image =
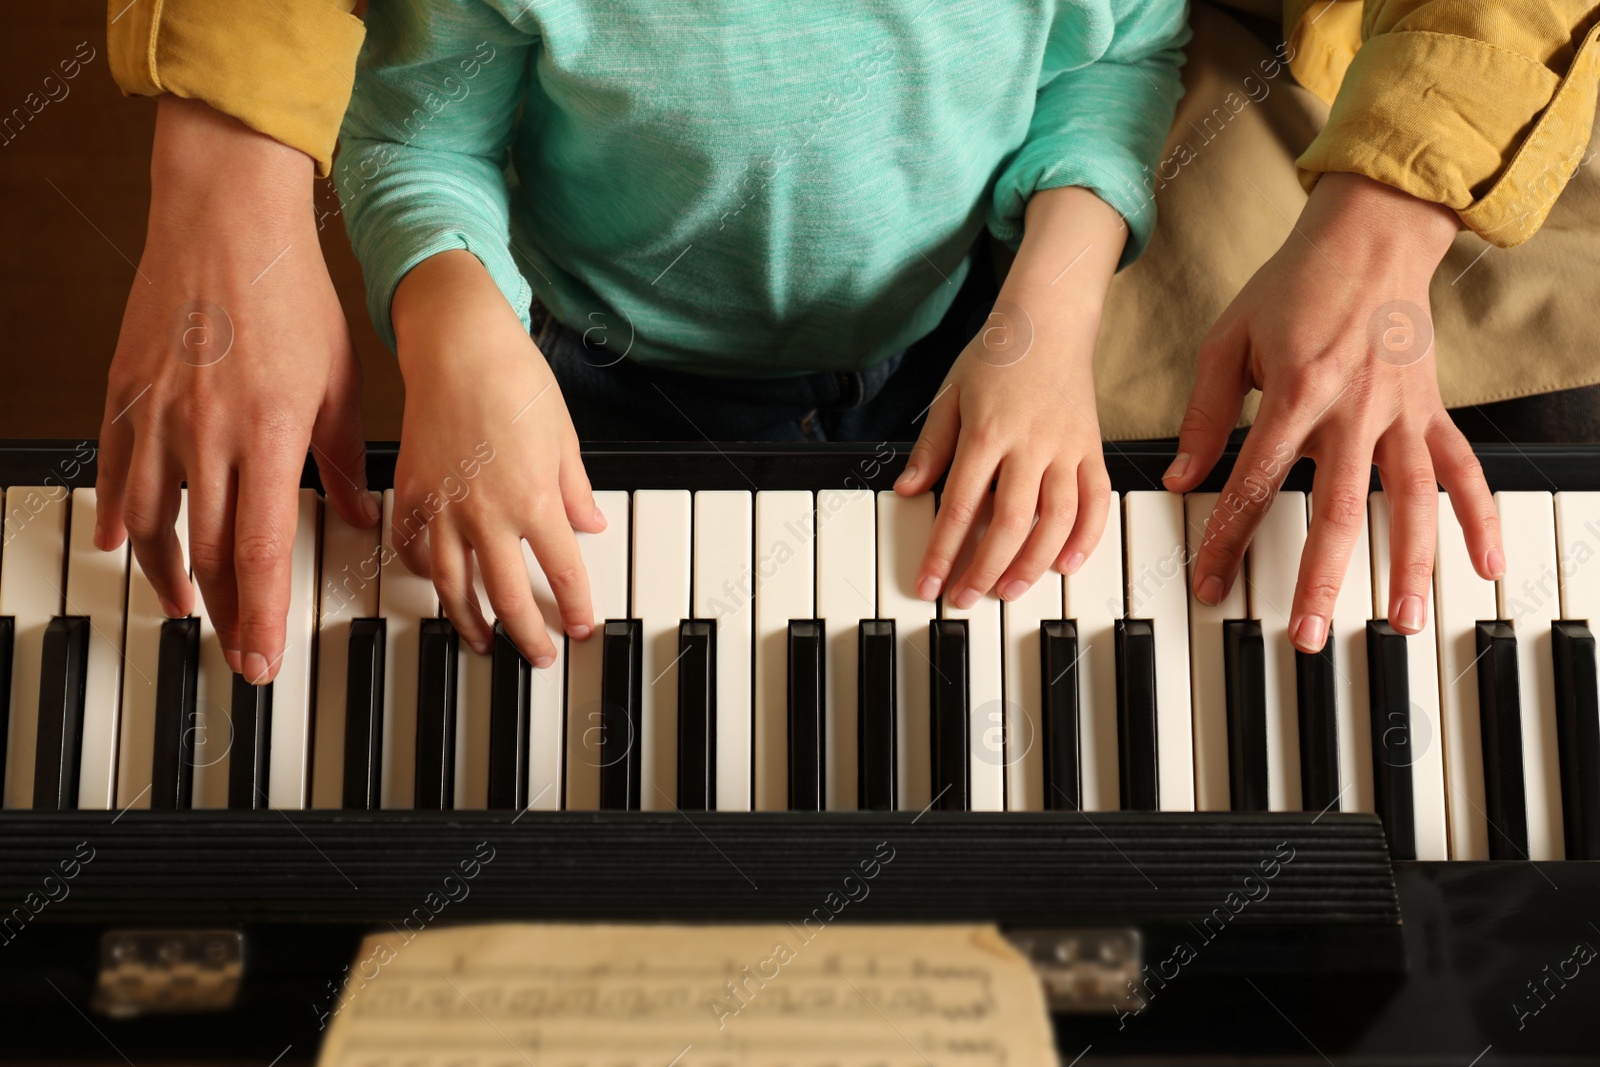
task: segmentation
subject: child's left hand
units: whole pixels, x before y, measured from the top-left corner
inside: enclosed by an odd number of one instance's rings
[[[964,610],[993,588],[1004,601],[1017,599],[1050,568],[1073,574],[1097,545],[1105,525],[1111,487],[1102,454],[1091,366],[1106,289],[1120,257],[1127,231],[1116,213],[1085,188],[1065,187],[1036,193],[1027,210],[1027,234],[988,320],[956,361],[926,415],[926,424],[894,489],[905,496],[925,492],[949,469],[929,545],[915,580],[917,596],[930,601],[948,589],[947,601]],[[993,514],[967,568],[952,580],[951,569],[992,486],[995,492]]]

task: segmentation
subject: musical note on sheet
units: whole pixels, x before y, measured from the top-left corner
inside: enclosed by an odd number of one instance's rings
[[[328,1029],[319,1067],[931,1067],[1029,1067],[1057,1063],[1043,994],[1029,965],[993,926],[661,926],[500,924],[379,933],[368,937],[321,1013]]]

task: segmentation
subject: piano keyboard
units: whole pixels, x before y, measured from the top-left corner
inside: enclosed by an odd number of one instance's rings
[[[1374,811],[1396,860],[1600,858],[1600,711],[1593,626],[1600,623],[1600,491],[1505,488],[1497,493],[1509,570],[1499,583],[1475,576],[1448,504],[1442,501],[1433,611],[1423,632],[1403,637],[1386,624],[1390,508],[1378,491],[1321,655],[1298,654],[1284,632],[1309,518],[1304,471],[1276,499],[1229,598],[1208,608],[1189,593],[1189,568],[1217,494],[1173,495],[1123,475],[1102,544],[1074,577],[1050,575],[1009,604],[988,595],[968,610],[917,599],[911,587],[937,503],[881,490],[900,464],[835,450],[831,478],[809,477],[791,454],[630,453],[590,456],[607,531],[580,537],[598,624],[588,641],[566,641],[549,669],[534,670],[500,632],[487,656],[459,641],[430,584],[410,574],[392,551],[392,491],[382,491],[383,531],[348,528],[311,487],[300,491],[287,648],[275,683],[254,689],[229,673],[201,599],[191,619],[166,619],[131,552],[94,549],[95,490],[43,483],[6,486],[0,569],[0,757],[7,809],[278,808],[732,811]],[[554,599],[529,555],[535,598],[556,633]]]

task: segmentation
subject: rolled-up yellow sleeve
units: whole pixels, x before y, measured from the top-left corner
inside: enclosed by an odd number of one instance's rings
[[[1589,0],[1285,0],[1285,29],[1296,79],[1331,105],[1328,123],[1297,162],[1307,191],[1323,172],[1355,172],[1455,210],[1464,224],[1495,245],[1513,246],[1535,233],[1581,160],[1591,136],[1600,84],[1600,4]]]
[[[108,0],[108,52],[112,74],[126,95],[156,95],[167,92],[199,100],[316,159],[321,175],[328,175],[338,131],[351,94],[356,61],[365,29],[352,13],[356,0]]]

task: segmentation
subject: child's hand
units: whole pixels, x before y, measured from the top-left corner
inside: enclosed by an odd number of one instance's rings
[[[1110,486],[1102,455],[1092,376],[1092,360],[1105,293],[1127,233],[1116,213],[1086,189],[1068,187],[1041,191],[1029,201],[1026,236],[988,321],[958,358],[927,413],[925,426],[894,489],[907,496],[926,491],[950,467],[930,542],[916,579],[917,596],[930,601],[948,588],[948,601],[964,609],[993,588],[1005,601],[1020,597],[1049,567],[1073,573],[1096,546],[1105,525]],[[966,569],[952,579],[951,569],[992,484],[995,488],[993,516]]]
[[[472,556],[476,555],[491,606],[520,651],[537,667],[548,667],[557,651],[533,597],[520,541],[527,540],[557,599],[566,633],[580,641],[593,630],[589,583],[573,531],[597,532],[605,527],[580,460],[578,440],[551,370],[477,258],[463,250],[430,257],[406,275],[392,303],[398,354],[408,393],[395,476],[394,546],[407,566],[421,576],[431,576],[446,613],[465,640],[481,653],[489,649],[493,634],[480,609],[472,582]],[[460,464],[482,458],[486,444],[494,456],[467,482]],[[427,539],[408,534],[406,518],[427,522]]]

